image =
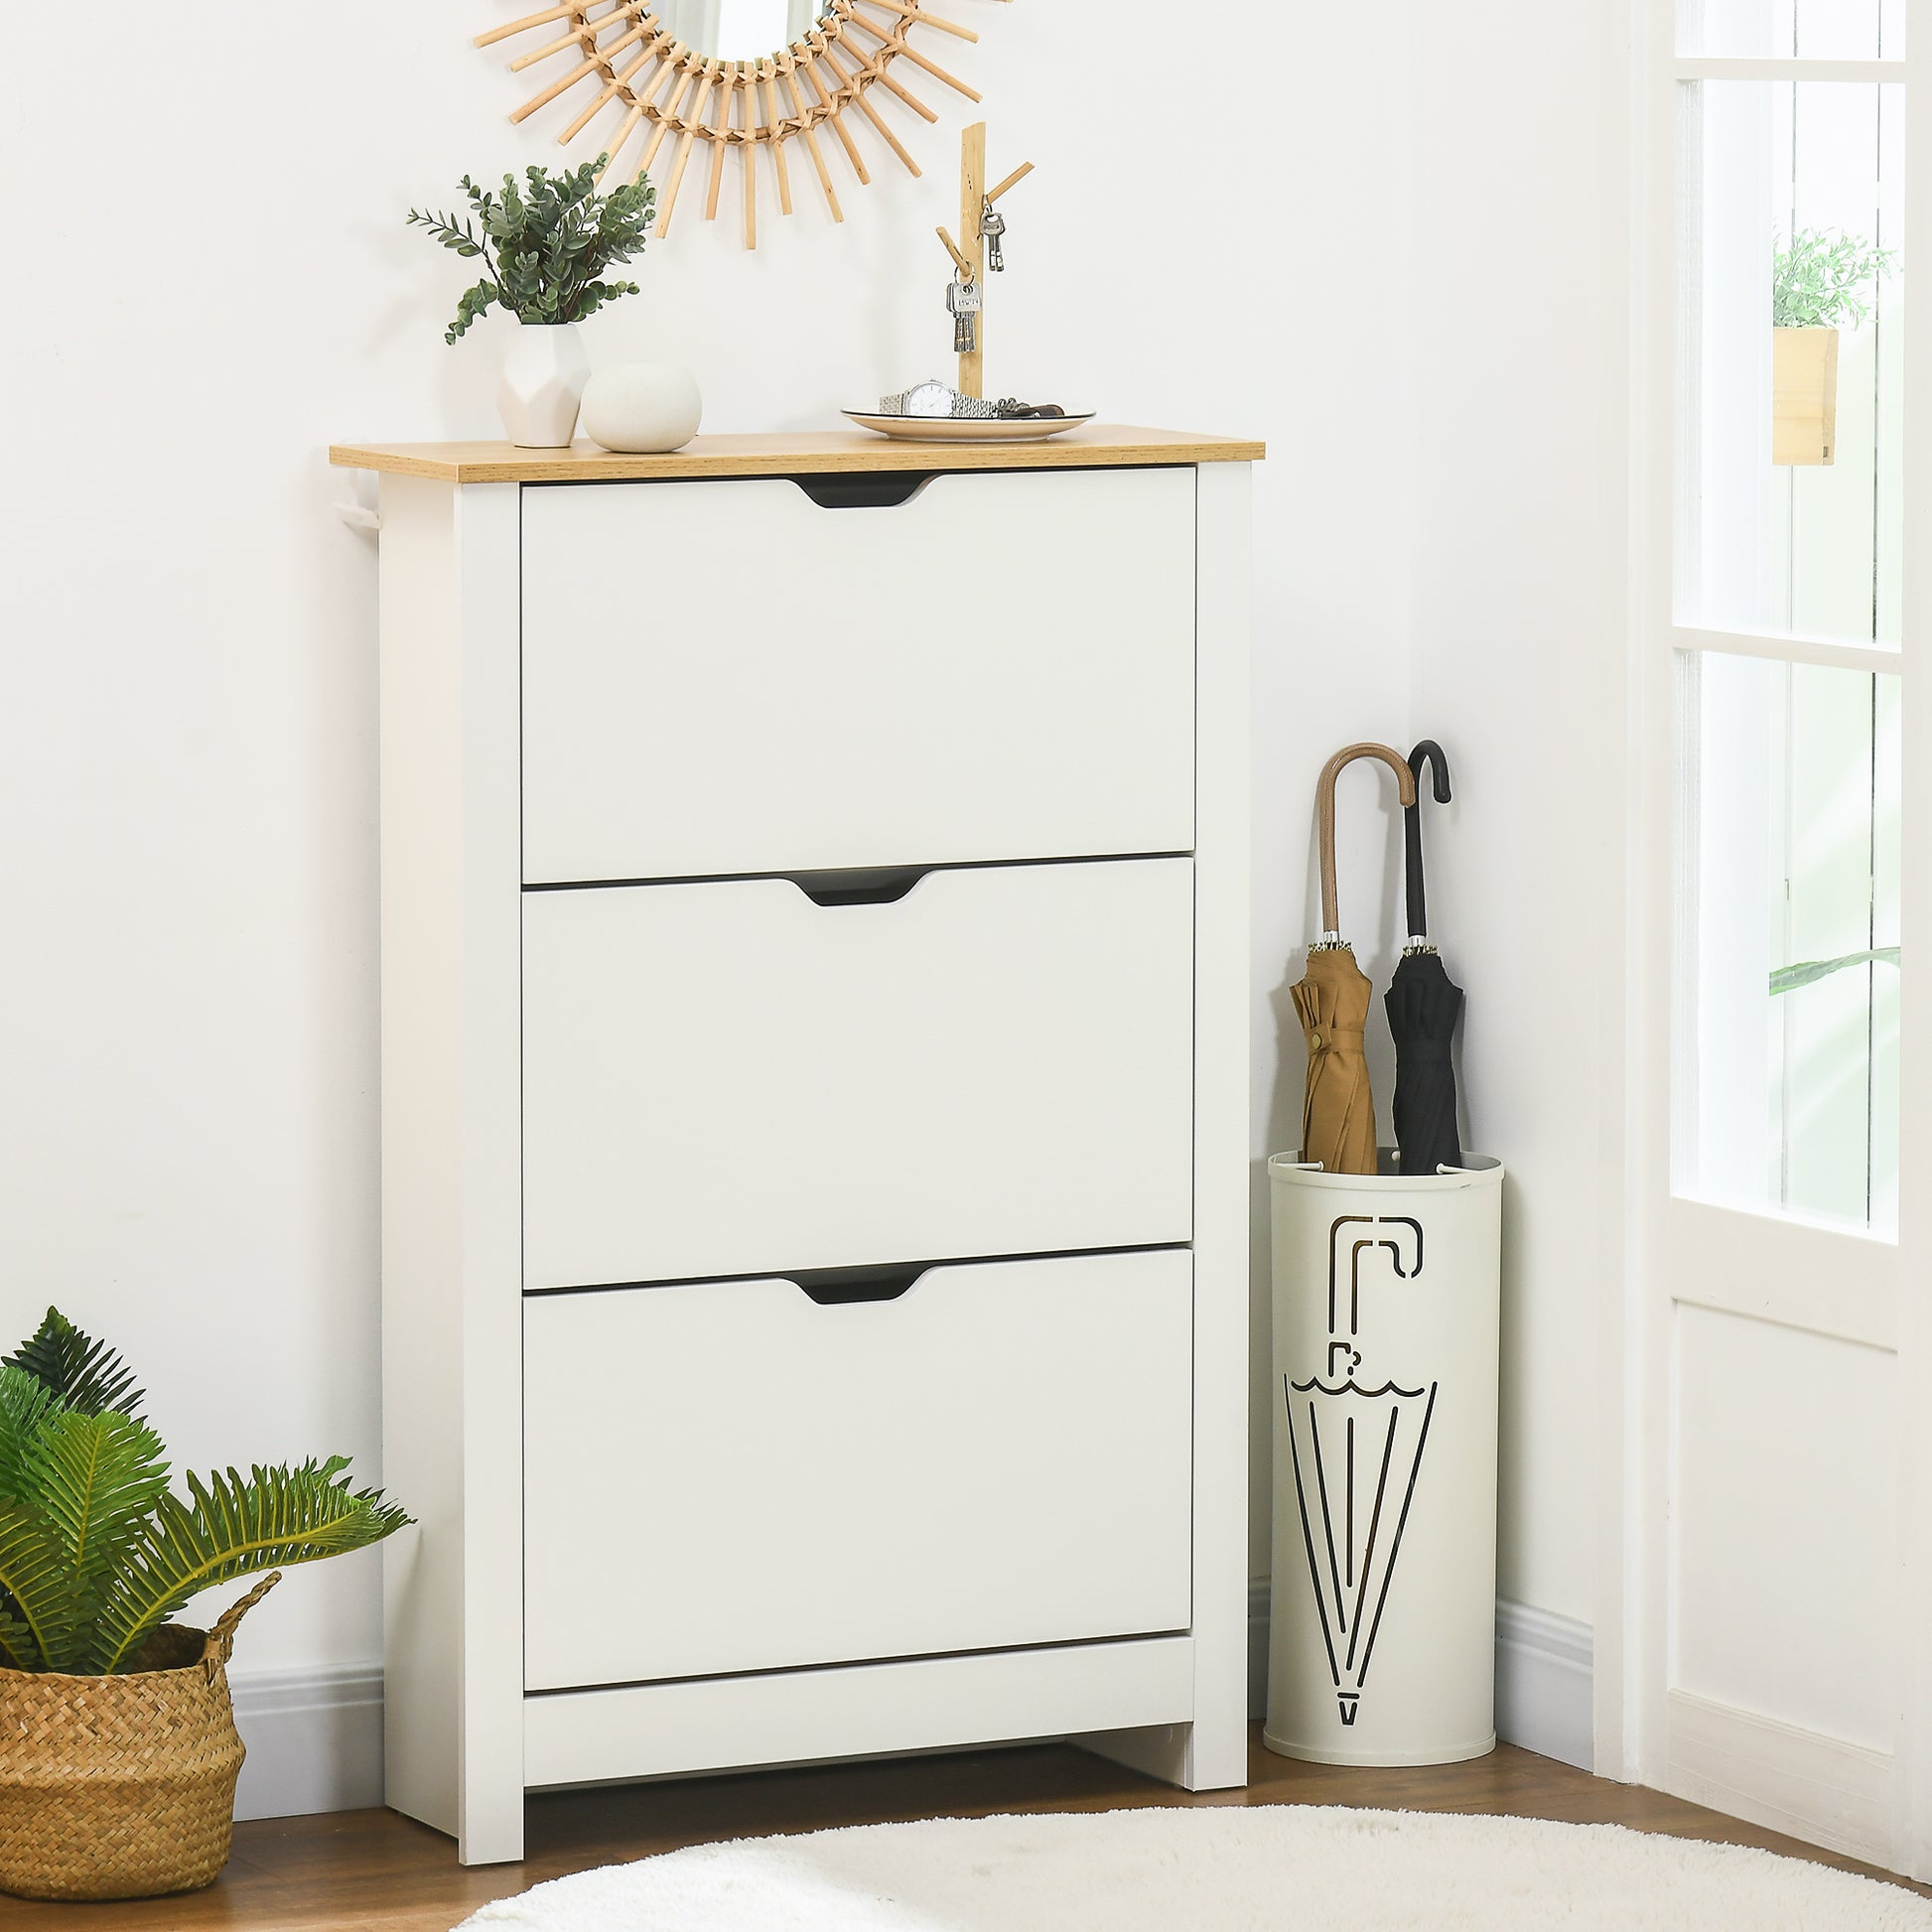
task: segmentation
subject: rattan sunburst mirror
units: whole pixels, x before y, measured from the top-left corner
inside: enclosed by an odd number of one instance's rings
[[[678,138],[658,195],[658,236],[667,235],[694,146],[702,140],[711,151],[705,217],[717,217],[729,149],[739,148],[745,245],[757,246],[759,149],[767,150],[779,208],[788,215],[793,207],[787,145],[801,141],[834,220],[845,218],[819,130],[828,127],[861,185],[872,179],[846,111],[850,107],[914,177],[922,172],[871,94],[879,88],[929,124],[939,117],[893,69],[904,62],[975,103],[982,96],[911,43],[914,32],[977,41],[975,31],[906,0],[571,0],[478,35],[479,47],[549,29],[544,42],[511,61],[513,71],[555,62],[569,65],[509,117],[518,123],[594,81],[595,95],[558,134],[562,144],[589,137],[611,156],[603,174],[631,178],[650,170],[668,136]]]

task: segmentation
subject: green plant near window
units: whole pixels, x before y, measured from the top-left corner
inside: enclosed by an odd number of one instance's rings
[[[1872,310],[1866,292],[1875,297],[1876,285],[1896,270],[1897,250],[1881,249],[1869,240],[1834,230],[1797,229],[1787,245],[1778,245],[1774,254],[1772,321],[1776,328],[1859,327],[1868,319]]]
[[[647,180],[621,186],[606,197],[597,193],[595,177],[610,157],[600,154],[595,161],[552,177],[544,167],[528,167],[523,184],[505,173],[500,195],[461,178],[472,208],[463,215],[410,209],[406,224],[421,226],[462,258],[482,260],[485,277],[463,294],[445,340],[452,345],[494,305],[507,309],[527,325],[579,323],[618,297],[640,292],[634,281],[603,279],[608,268],[630,261],[644,249],[655,207],[655,190]]]
[[[1772,971],[1769,980],[1769,993],[1775,997],[1795,991],[1843,971],[1879,964],[1899,967],[1903,949],[1895,946],[1860,952],[1827,960],[1798,962]]]
[[[187,1501],[171,1492],[163,1443],[139,1412],[144,1395],[122,1358],[51,1310],[38,1331],[0,1366],[0,1665],[23,1671],[104,1676],[139,1668],[142,1646],[151,1633],[200,1591],[256,1573],[334,1556],[377,1542],[412,1519],[374,1490],[351,1491],[344,1475],[348,1458],[186,1476]]]

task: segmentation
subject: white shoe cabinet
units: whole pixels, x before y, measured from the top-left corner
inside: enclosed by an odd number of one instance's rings
[[[709,438],[668,459],[473,446],[338,449],[334,460],[381,472],[384,1482],[419,1521],[385,1547],[387,1800],[457,1838],[466,1863],[519,1858],[526,1789],[1065,1736],[1196,1789],[1245,1782],[1248,1212],[1247,703],[1250,444],[1110,430],[992,453],[843,437]]]

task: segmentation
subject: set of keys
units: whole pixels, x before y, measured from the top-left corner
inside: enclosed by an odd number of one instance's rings
[[[969,354],[976,351],[978,340],[978,317],[984,306],[984,293],[979,281],[961,267],[947,289],[947,309],[954,322],[954,347],[956,353]],[[979,230],[987,246],[986,266],[989,273],[1002,273],[1005,269],[1003,238],[1007,230],[1007,221],[988,198],[983,207]]]
[[[980,222],[981,233],[987,244],[987,268],[990,273],[1002,273],[1005,269],[1002,239],[1007,230],[1007,221],[988,198],[984,204]]]
[[[954,348],[956,353],[970,354],[976,351],[978,345],[978,317],[983,307],[983,291],[978,279],[968,277],[964,271],[959,271],[947,286],[946,298],[948,311],[954,321]]]

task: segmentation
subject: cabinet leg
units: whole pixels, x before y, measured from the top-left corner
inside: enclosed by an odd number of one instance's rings
[[[468,1821],[458,1834],[458,1860],[465,1866],[521,1863],[524,1856],[524,1837],[520,1792],[513,1819],[504,1811],[482,1827]]]
[[[520,1752],[481,1766],[474,1766],[464,1788],[459,1811],[458,1860],[464,1866],[520,1863],[524,1856],[525,1796]]]
[[[1244,1720],[1226,1724],[1202,1722],[1084,1734],[1070,1740],[1080,1747],[1109,1760],[1189,1791],[1239,1788],[1247,1783],[1247,1727]]]

